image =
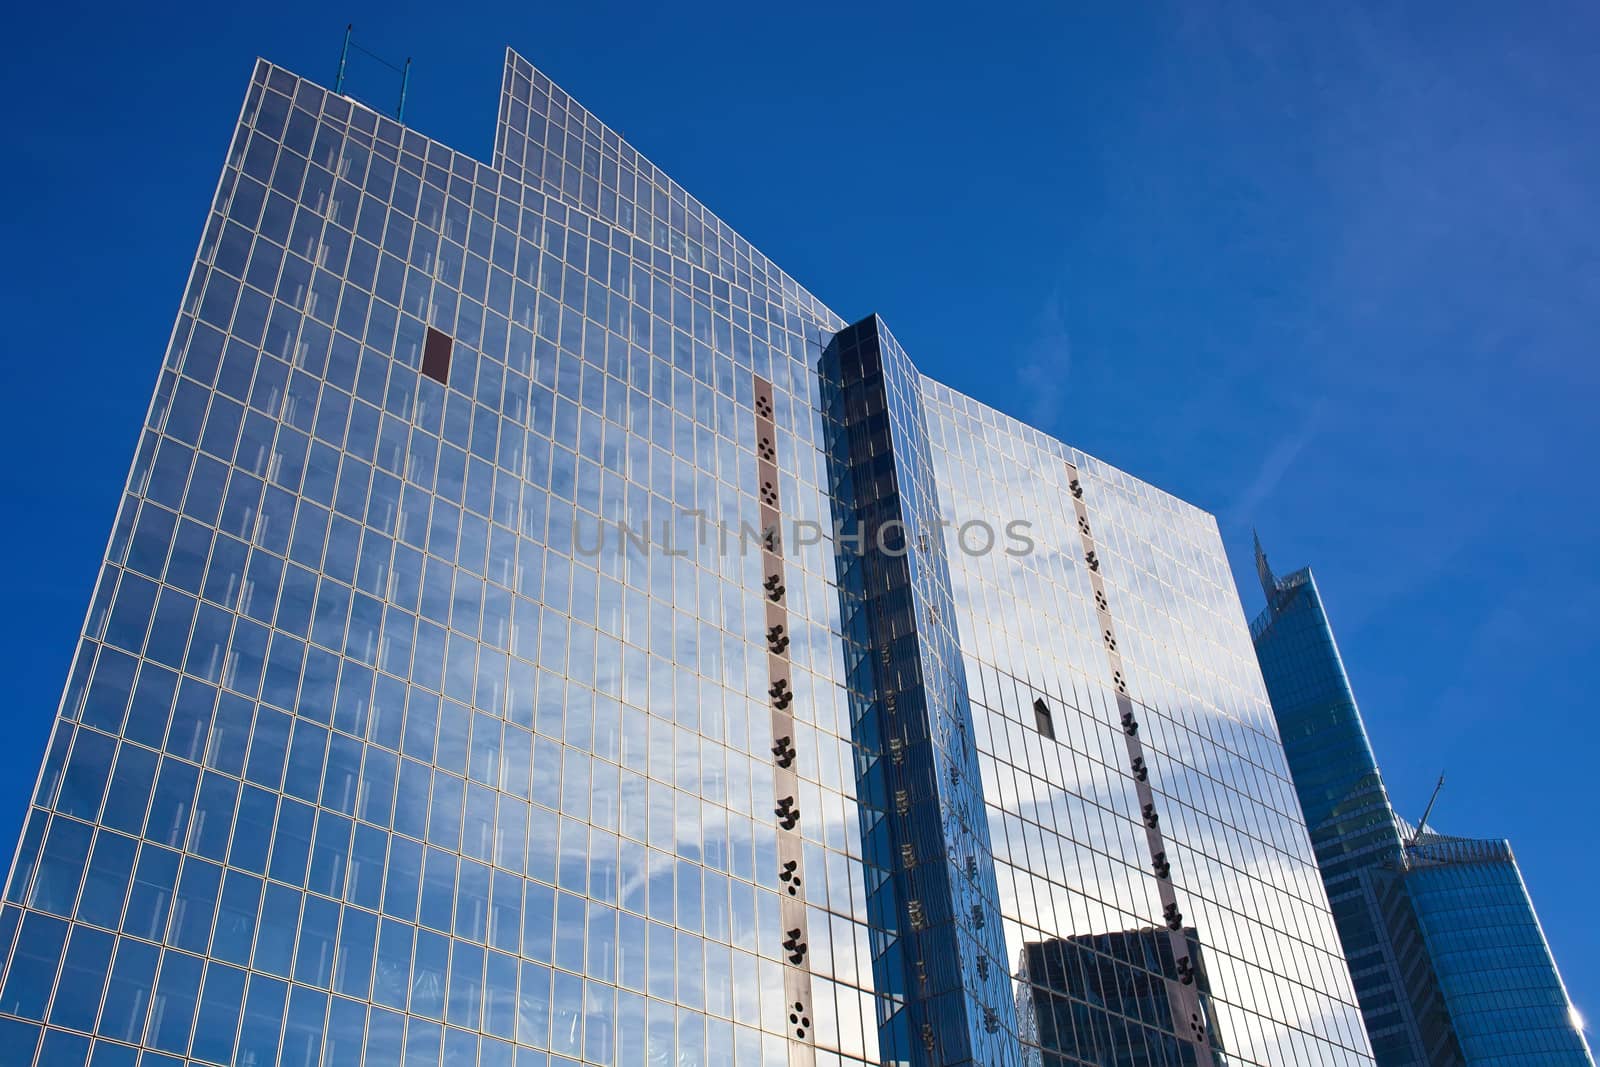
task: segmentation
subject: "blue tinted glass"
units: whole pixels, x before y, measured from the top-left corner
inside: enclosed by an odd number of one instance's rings
[[[1213,518],[924,377],[876,316],[849,326],[521,57],[508,55],[489,166],[266,62],[256,67],[141,439],[8,898],[22,915],[0,941],[0,1020],[33,1062],[77,1062],[83,1043],[31,1044],[45,1019],[96,1039],[88,1062],[411,1065],[1041,1063],[1357,1065],[1372,1062],[1309,841],[1249,647]]]

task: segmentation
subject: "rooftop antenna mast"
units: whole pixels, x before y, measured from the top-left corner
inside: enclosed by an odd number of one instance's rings
[[[404,110],[409,82],[409,74],[412,61],[411,56],[405,59],[403,67],[397,66],[357,44],[353,40],[353,23],[346,26],[334,87],[335,94],[343,95],[349,54],[352,49],[365,55],[401,75],[401,81],[398,105],[395,112],[396,119],[403,123],[404,119]]]
[[[1427,824],[1427,820],[1434,806],[1445,780],[1445,776],[1442,771],[1428,803],[1412,837],[1408,844],[1413,846],[1417,844],[1421,837]]]
[[[336,94],[343,95],[343,87],[353,28],[353,24],[347,24],[336,77],[334,89]]]

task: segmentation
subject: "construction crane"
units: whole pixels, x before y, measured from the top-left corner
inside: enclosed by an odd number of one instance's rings
[[[1415,846],[1419,841],[1423,833],[1432,810],[1445,780],[1445,776],[1442,771],[1423,814],[1416,827],[1411,839],[1407,842],[1408,846]]]

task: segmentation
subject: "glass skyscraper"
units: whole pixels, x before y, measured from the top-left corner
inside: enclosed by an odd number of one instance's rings
[[[1592,1061],[1507,841],[1449,837],[1409,825],[1392,809],[1310,568],[1280,578],[1273,574],[1258,541],[1255,558],[1268,605],[1251,626],[1256,650],[1379,1067],[1592,1067]]]
[[[1367,1065],[1372,1058],[1213,518],[923,376],[876,316],[847,325],[530,65],[508,54],[493,159],[487,166],[264,61],[255,69],[158,380],[0,910],[0,1059],[20,1064],[738,1065]]]

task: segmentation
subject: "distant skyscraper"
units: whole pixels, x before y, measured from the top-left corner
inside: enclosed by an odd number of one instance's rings
[[[1268,605],[1251,627],[1255,646],[1379,1067],[1471,1065],[1577,1067],[1593,1064],[1507,842],[1448,837],[1407,825],[1390,804],[1310,568],[1279,578],[1273,575],[1258,541],[1255,558]]]
[[[922,376],[876,316],[848,326],[519,56],[506,61],[493,163],[487,166],[265,62],[257,65],[155,391],[0,911],[0,1060],[55,1065],[749,1065],[1133,1063],[1331,1067],[1372,1062],[1213,518]],[[1027,958],[1054,943],[1098,977],[1076,983]],[[849,152],[806,149],[821,181]]]

